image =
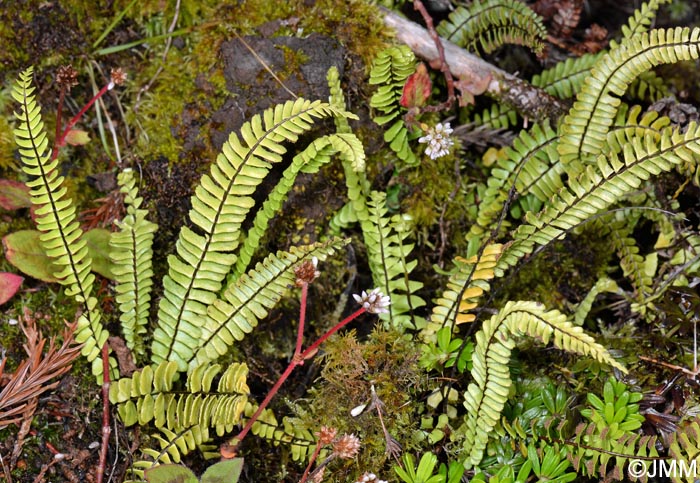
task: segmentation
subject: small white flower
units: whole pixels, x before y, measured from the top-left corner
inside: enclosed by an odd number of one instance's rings
[[[450,137],[453,131],[449,122],[443,123],[439,123],[433,127],[424,128],[426,135],[418,139],[419,143],[428,143],[425,152],[431,159],[436,159],[449,154],[450,148],[454,145],[454,141]]]
[[[380,292],[379,288],[374,288],[369,294],[364,290],[361,295],[353,294],[354,299],[367,310],[365,311],[376,314],[386,313],[391,302],[389,296],[385,296]]]

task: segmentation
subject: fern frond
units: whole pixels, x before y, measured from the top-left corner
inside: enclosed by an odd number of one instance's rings
[[[607,132],[613,121],[622,96],[631,82],[642,73],[657,65],[698,58],[700,43],[700,29],[677,28],[668,30],[658,29],[624,40],[618,48],[612,50],[596,63],[577,98],[576,102],[564,120],[560,130],[561,137],[558,149],[563,163],[574,163],[570,175],[577,174],[580,170],[578,160],[587,155],[597,155],[604,151]]]
[[[67,190],[64,184],[64,177],[59,175],[57,156],[53,160],[45,127],[32,85],[33,67],[28,67],[19,77],[12,90],[12,96],[20,105],[20,112],[15,114],[18,122],[14,132],[22,163],[22,170],[33,179],[26,183],[30,190],[32,204],[36,207],[35,216],[38,230],[42,232],[40,238],[42,247],[58,269],[54,274],[66,288],[66,293],[80,303],[82,313],[78,319],[75,341],[83,344],[81,352],[92,363],[92,371],[101,384],[102,362],[99,357],[101,349],[108,339],[108,333],[103,327],[97,301],[91,294],[95,276],[90,271],[92,262],[76,216],[76,208],[72,200],[66,196]],[[110,357],[111,374],[117,378],[116,361]]]
[[[542,304],[531,302],[508,302],[497,314],[483,324],[482,328],[476,335],[476,344],[472,358],[472,374],[474,382],[470,384],[464,395],[467,412],[466,429],[463,446],[469,454],[464,466],[476,466],[481,461],[490,433],[501,417],[501,412],[507,400],[511,383],[508,364],[515,342],[511,335],[526,335],[542,340],[546,345],[551,339],[555,347],[591,357],[624,371],[623,367],[609,355],[605,348],[598,344],[579,327],[566,320],[566,316],[555,310],[546,311]]]
[[[671,439],[669,447],[669,456],[673,458],[677,464],[684,461],[686,470],[692,466],[694,468],[700,467],[700,422],[697,417],[681,423],[677,431],[671,435]],[[690,472],[686,473],[679,471],[674,475],[671,475],[673,483],[680,483],[686,481],[681,478],[684,476],[693,476]]]
[[[231,280],[235,281],[241,274],[245,273],[271,218],[280,210],[299,172],[316,173],[322,165],[330,161],[332,155],[339,154],[343,162],[347,162],[357,171],[364,171],[364,159],[365,155],[362,143],[353,133],[346,134],[335,134],[319,138],[314,141],[302,152],[295,156],[290,165],[283,173],[282,178],[268,196],[266,200],[256,214],[252,227],[248,232],[247,237],[241,247]]]
[[[578,326],[582,326],[590,311],[593,303],[598,295],[603,292],[614,292],[618,290],[617,284],[610,278],[603,276],[597,281],[577,307],[574,314],[574,324]]]
[[[388,308],[388,313],[379,315],[381,319],[388,323],[392,327],[401,329],[417,327],[415,309],[426,304],[420,297],[412,295],[423,287],[422,283],[409,279],[410,273],[417,265],[417,261],[406,260],[415,245],[406,243],[408,238],[412,234],[407,222],[398,215],[391,219],[387,216],[386,199],[386,194],[374,191],[369,202],[369,224],[372,229],[363,229],[365,242],[367,248],[370,268],[375,286],[381,289],[382,293],[390,296],[391,304]]]
[[[543,246],[565,235],[566,231],[583,222],[619,200],[627,193],[638,188],[643,181],[662,172],[668,171],[685,160],[691,162],[700,150],[700,127],[696,124],[691,124],[683,134],[677,129],[667,128],[663,130],[660,142],[656,143],[648,134],[644,139],[634,138],[632,143],[625,144],[622,154],[611,153],[609,160],[604,154],[598,157],[597,168],[589,165],[578,178],[571,180],[568,187],[561,190],[546,209],[536,216],[526,216],[528,223],[520,226],[514,235],[514,240],[499,260],[495,269],[497,275],[501,276],[506,268],[513,265],[522,257],[532,252],[536,245]]]
[[[127,208],[127,215],[122,221],[117,223],[119,230],[111,235],[109,256],[113,263],[112,271],[115,278],[116,301],[119,305],[121,326],[127,346],[137,358],[145,354],[143,335],[147,332],[153,272],[152,267],[153,252],[152,247],[154,234],[158,227],[146,219],[147,210],[139,209],[143,200],[138,194],[133,171],[129,168],[118,174],[118,180],[121,191],[125,196],[124,201]]]
[[[408,144],[408,131],[402,118],[400,117],[402,113],[399,102],[403,92],[404,85],[409,76],[415,71],[415,57],[409,46],[401,45],[388,48],[378,54],[371,69],[369,83],[373,85],[379,85],[377,92],[370,98],[370,106],[381,112],[381,116],[373,117],[374,122],[381,126],[393,121],[395,122],[384,132],[384,139],[400,159],[410,165],[415,165],[419,161]]]
[[[183,456],[188,454],[194,450],[201,447],[210,440],[208,429],[199,425],[195,425],[176,432],[172,431],[165,427],[158,428],[162,434],[152,434],[151,438],[157,441],[157,446],[161,449],[146,448],[142,449],[143,457],[135,461],[127,475],[134,478],[126,481],[141,482],[145,481],[145,471],[158,465],[165,464],[180,463]]]
[[[299,462],[306,462],[312,454],[316,444],[316,439],[309,430],[298,425],[293,424],[292,418],[284,418],[282,424],[279,424],[273,413],[270,409],[265,409],[251,428],[252,433],[271,442],[276,446],[281,444],[289,446],[291,451],[293,460]],[[245,410],[245,417],[248,418],[257,410],[258,405],[247,402]]]
[[[541,51],[547,34],[541,19],[537,14],[523,3],[516,0],[476,0],[467,7],[459,6],[449,15],[448,19],[439,24],[437,30],[440,35],[463,48],[474,51],[479,45],[484,52],[489,53],[506,43],[526,46],[537,52]]]
[[[164,295],[159,305],[157,326],[154,332],[152,348],[152,363],[157,364],[166,360],[175,360],[183,372],[201,343],[201,321],[206,316],[207,306],[213,303],[222,287],[222,282],[237,258],[231,253],[238,247],[241,225],[255,201],[251,196],[274,163],[280,161],[286,150],[282,143],[286,141],[295,142],[299,136],[310,129],[314,120],[337,115],[350,115],[323,103],[298,99],[268,109],[262,115],[256,115],[241,128],[241,138],[232,132],[208,175],[204,175],[192,198],[191,221],[200,234],[187,227],[182,227],[176,246],[177,255],[169,256],[169,271],[164,280]]]
[[[643,138],[649,135],[654,142],[659,142],[664,128],[670,125],[670,118],[663,116],[660,117],[658,112],[652,111],[644,113],[640,120],[639,116],[642,110],[641,106],[637,105],[630,107],[623,103],[619,110],[614,123],[607,135],[606,145],[613,153],[620,153],[625,145],[633,142],[634,138]]]
[[[654,20],[661,5],[670,2],[670,0],[649,0],[641,5],[640,9],[635,9],[633,15],[628,18],[628,23],[621,28],[624,39],[628,39],[648,31],[650,26]],[[613,49],[619,46],[618,42],[613,39],[610,42],[610,48]]]
[[[586,54],[580,57],[567,59],[558,63],[554,67],[544,70],[540,74],[533,76],[531,81],[532,85],[542,88],[548,93],[562,99],[570,98],[574,96],[578,93],[596,62],[601,58],[602,54],[599,53],[595,54]]]
[[[337,67],[331,66],[328,71],[326,77],[330,93],[329,99],[329,103],[336,108],[340,110],[346,110],[347,107],[344,94],[340,84],[340,77]],[[334,120],[336,128],[336,132],[340,134],[349,134],[353,132],[349,124],[347,118],[343,116],[335,116]]]
[[[596,476],[611,481],[625,480],[625,466],[631,460],[658,457],[657,444],[657,437],[626,432],[620,437],[611,437],[601,432],[595,423],[586,424],[582,422],[575,430],[575,436],[564,443],[569,447],[570,459],[575,470],[582,475]]]
[[[476,315],[470,312],[478,306],[478,300],[481,295],[490,288],[490,281],[494,276],[493,270],[504,246],[498,244],[491,244],[486,246],[480,256],[476,255],[467,260],[455,258],[456,271],[449,278],[446,288],[435,302],[430,320],[423,334],[423,338],[427,340],[433,339],[438,330],[444,327],[449,327],[453,332],[457,325],[471,322],[476,319]]]
[[[531,188],[537,198],[543,201],[550,199],[552,194],[563,186],[560,175],[562,170],[558,160],[556,149],[558,138],[555,131],[546,125],[535,125],[528,131],[523,130],[513,142],[513,146],[505,149],[505,156],[499,158],[491,172],[491,176],[487,181],[487,187],[478,208],[476,223],[471,226],[467,238],[473,246],[493,227],[494,221],[498,218],[510,196],[518,194],[522,196],[531,192]],[[514,184],[517,191],[511,193]]]
[[[239,341],[256,326],[259,320],[267,316],[268,312],[280,299],[289,286],[293,285],[295,278],[294,267],[303,260],[316,257],[320,260],[324,260],[350,241],[336,238],[324,243],[319,243],[302,247],[292,247],[289,252],[280,251],[276,254],[271,254],[246,275],[242,276],[226,290],[222,297],[209,306],[206,318],[199,319],[200,339],[196,342],[197,350],[183,361],[189,365],[199,365],[215,360],[228,351],[234,341]]]
[[[177,375],[175,362],[163,362],[153,370],[150,365],[133,374],[131,378],[123,378],[110,387],[110,400],[118,406],[118,412],[123,423],[127,426],[138,424],[142,426],[153,420],[156,427],[178,432],[197,426],[206,432],[210,428],[215,428],[217,435],[221,436],[231,431],[239,423],[245,407],[249,391],[246,381],[248,370],[245,364],[234,363],[222,374],[216,391],[211,390],[213,380],[221,370],[221,366],[217,364],[203,364],[196,367],[188,374],[187,391],[176,390],[174,386]]]

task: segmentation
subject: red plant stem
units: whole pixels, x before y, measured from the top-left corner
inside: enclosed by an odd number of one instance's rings
[[[102,348],[103,376],[102,394],[103,400],[102,441],[99,458],[99,464],[97,470],[97,483],[102,483],[105,471],[109,437],[111,432],[109,417],[109,391],[110,383],[108,346],[106,342]]]
[[[427,29],[430,36],[433,40],[437,49],[440,63],[440,69],[443,73],[445,77],[448,96],[445,102],[437,106],[425,106],[422,110],[429,111],[437,111],[447,109],[451,106],[455,99],[454,88],[454,81],[449,67],[446,61],[444,49],[441,40],[434,27],[433,19],[427,11],[421,0],[413,0],[414,9],[420,12],[426,24]]]
[[[308,348],[303,353],[296,350],[288,366],[268,393],[266,397],[255,412],[248,421],[242,431],[227,443],[233,448],[237,447],[241,443],[261,414],[296,367],[303,364],[305,360],[311,357],[322,343],[326,341],[329,337],[345,326],[367,310],[363,307],[361,307],[325,333]],[[303,334],[301,330],[298,330],[297,342]],[[306,309],[306,304],[304,300],[301,306],[304,312]],[[304,319],[305,315],[302,311],[300,314],[300,321]],[[302,298],[305,295],[302,286]],[[225,451],[229,455],[229,448]],[[302,328],[301,322],[298,328]]]
[[[301,353],[303,341],[303,336],[305,320],[306,308],[308,293],[308,282],[302,282],[302,287],[300,312],[299,327],[298,325],[297,338],[296,345],[294,354],[295,356]]]
[[[299,483],[306,483],[309,474],[312,466],[315,461],[320,453],[321,449],[323,445],[320,440],[319,440],[311,457],[303,475]]]
[[[52,160],[56,159],[58,155],[58,149],[64,146],[66,141],[65,140],[70,131],[90,107],[109,90],[114,87],[114,83],[111,81],[101,89],[78,113],[68,122],[61,135],[55,140],[55,144],[52,156]]]
[[[301,354],[301,358],[302,362],[313,355],[320,345],[328,339],[332,335],[359,316],[360,315],[366,312],[366,308],[362,307],[329,330],[323,335],[318,339],[308,348]]]
[[[55,143],[60,137],[61,132],[62,114],[62,110],[64,102],[66,87],[61,87],[59,95],[59,99],[58,103],[56,120],[55,139]],[[57,146],[54,146],[54,151],[57,151]]]

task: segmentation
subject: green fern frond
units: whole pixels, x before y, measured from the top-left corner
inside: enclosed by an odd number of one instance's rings
[[[493,129],[506,129],[515,125],[518,119],[517,112],[511,107],[504,104],[494,104],[490,107],[485,109],[479,114],[474,114],[472,121],[476,126],[484,126]]]
[[[660,6],[669,2],[672,0],[650,0],[647,2],[643,3],[639,9],[635,9],[633,15],[629,17],[627,25],[623,25],[621,29],[623,35],[623,39],[628,39],[640,34],[647,32],[652,23],[655,19]],[[613,39],[610,42],[610,48],[613,49],[619,46],[618,42]]]
[[[608,354],[605,348],[599,345],[579,327],[566,320],[566,316],[555,310],[546,311],[542,304],[531,302],[508,302],[497,314],[483,324],[482,328],[476,335],[476,344],[472,358],[472,375],[474,382],[470,384],[464,395],[467,415],[463,445],[468,454],[465,466],[476,466],[481,461],[490,433],[501,417],[501,412],[507,400],[511,384],[509,366],[510,355],[515,342],[511,335],[526,335],[542,340],[546,345],[551,339],[555,347],[583,355],[587,355],[626,372],[624,368]]]
[[[340,84],[340,77],[337,67],[331,66],[328,71],[326,77],[330,92],[329,103],[336,108],[340,110],[347,110],[346,102],[344,94]],[[336,132],[340,134],[348,134],[353,132],[346,117],[342,116],[335,116],[334,120],[336,128]]]
[[[419,307],[424,306],[425,302],[419,297],[413,294],[423,287],[422,283],[409,279],[410,273],[417,265],[417,261],[407,259],[415,245],[406,243],[411,231],[407,222],[398,215],[392,219],[388,218],[386,204],[386,194],[374,191],[369,202],[369,222],[371,229],[363,229],[365,242],[367,247],[370,268],[375,286],[381,289],[382,293],[391,296],[391,304],[388,308],[389,312],[379,316],[392,327],[401,329],[418,327],[414,310]]]
[[[514,235],[514,240],[499,260],[496,269],[497,276],[501,276],[506,268],[513,265],[522,257],[531,253],[537,245],[542,246],[564,236],[567,231],[588,219],[618,201],[627,193],[638,188],[642,182],[652,176],[669,170],[685,161],[692,162],[700,150],[700,127],[696,124],[691,124],[685,132],[670,127],[663,130],[660,142],[656,142],[648,134],[644,139],[634,138],[632,142],[625,145],[622,154],[611,154],[609,159],[603,155],[599,155],[596,167],[589,165],[579,177],[570,181],[569,186],[561,190],[546,209],[536,216],[526,216],[528,223],[520,226]]]
[[[316,444],[316,440],[312,433],[307,429],[294,424],[291,418],[284,418],[282,424],[279,424],[273,413],[270,409],[265,409],[251,428],[251,432],[257,436],[265,439],[277,446],[281,444],[288,446],[290,448],[293,460],[299,462],[306,462],[312,454]],[[246,405],[244,414],[247,419],[257,410],[258,406],[249,402]]]
[[[498,159],[487,182],[487,187],[478,208],[476,223],[472,225],[467,236],[471,246],[478,246],[482,238],[494,225],[494,221],[498,218],[510,196],[518,195],[522,196],[533,192],[538,199],[546,201],[563,186],[560,175],[562,170],[556,150],[558,135],[547,125],[534,125],[529,131],[523,130],[513,142],[513,146],[505,149],[505,155]],[[514,184],[518,191],[511,192]]]
[[[200,234],[187,227],[182,227],[176,246],[177,255],[171,255],[168,260],[170,268],[164,280],[164,295],[159,305],[158,324],[154,332],[152,348],[152,363],[157,364],[166,360],[175,360],[183,372],[201,343],[201,320],[206,317],[207,306],[213,303],[225,277],[236,260],[232,252],[238,247],[241,225],[254,203],[252,195],[273,164],[280,161],[286,150],[282,142],[295,142],[299,136],[311,128],[314,120],[338,115],[353,116],[323,103],[298,99],[268,109],[262,115],[256,115],[241,128],[241,137],[232,132],[208,175],[204,175],[192,198],[191,221]]]
[[[393,121],[395,122],[384,133],[384,139],[401,160],[410,165],[416,164],[418,160],[408,144],[408,132],[401,115],[402,113],[399,102],[403,92],[404,85],[409,76],[415,71],[415,56],[409,47],[405,45],[389,47],[378,54],[371,69],[369,83],[373,85],[379,85],[377,92],[370,98],[370,106],[383,114],[373,118],[374,122],[381,126]]]
[[[142,449],[143,457],[135,461],[127,475],[134,479],[125,480],[128,482],[141,482],[145,481],[145,471],[156,466],[163,464],[181,463],[182,456],[186,455],[196,449],[204,449],[203,445],[210,440],[208,429],[199,425],[195,425],[188,428],[175,432],[163,427],[159,429],[162,434],[150,434],[151,438],[157,441],[157,446],[161,449],[146,448]]]
[[[199,318],[199,340],[195,341],[196,349],[191,355],[183,360],[189,365],[200,365],[217,359],[228,351],[234,341],[239,341],[256,326],[259,320],[267,316],[268,312],[280,299],[289,286],[293,285],[295,278],[294,267],[303,260],[316,257],[320,260],[324,260],[350,241],[336,238],[324,243],[319,243],[302,247],[292,247],[289,252],[280,251],[276,254],[270,254],[250,272],[239,277],[225,292],[222,297],[209,306],[206,317]]]
[[[603,276],[597,281],[577,307],[574,314],[574,324],[578,326],[582,326],[586,319],[596,298],[600,293],[607,292],[614,292],[618,290],[617,284],[611,279],[605,276]]]
[[[256,214],[252,227],[248,232],[247,237],[241,247],[231,280],[235,281],[241,274],[245,273],[271,218],[280,210],[299,173],[316,173],[322,165],[330,161],[332,155],[339,154],[342,161],[348,163],[357,171],[363,171],[365,154],[361,141],[352,133],[346,134],[335,134],[319,138],[314,141],[302,152],[295,156],[290,165],[283,173],[282,178],[268,196],[266,200]]]
[[[540,17],[525,4],[516,0],[476,0],[467,7],[458,6],[450,15],[448,19],[440,23],[437,29],[439,34],[459,46],[474,51],[480,46],[484,52],[489,53],[506,43],[527,46],[537,53],[542,50],[547,33]]]
[[[489,282],[494,276],[493,270],[502,251],[503,246],[499,244],[491,244],[486,246],[480,256],[476,255],[467,260],[459,258],[455,259],[456,270],[449,278],[446,288],[435,302],[428,325],[422,335],[424,340],[432,340],[440,328],[449,327],[454,332],[456,325],[472,322],[476,319],[476,315],[470,312],[478,307],[478,299],[491,287]]]
[[[177,376],[177,367],[174,362],[163,362],[154,369],[149,366],[133,374],[131,378],[122,378],[110,387],[110,400],[118,406],[118,412],[123,423],[127,426],[138,424],[142,426],[152,421],[157,428],[165,428],[177,432],[196,426],[203,428],[215,428],[217,434],[221,436],[231,431],[239,423],[245,407],[249,391],[246,381],[248,370],[246,364],[232,363],[221,376],[216,391],[212,391],[212,382],[221,370],[221,366],[217,364],[203,364],[194,368],[188,375],[186,392],[173,387]]]
[[[572,176],[581,171],[578,161],[585,156],[597,155],[604,151],[607,133],[615,117],[622,96],[632,81],[642,73],[659,64],[695,59],[699,57],[700,37],[700,29],[677,28],[665,30],[659,29],[624,40],[618,48],[612,50],[596,63],[577,98],[576,102],[565,119],[560,129],[561,137],[558,149],[563,163],[572,163],[569,174]]]
[[[80,303],[82,313],[79,318],[75,338],[76,342],[83,344],[81,352],[92,363],[92,372],[101,384],[102,362],[98,356],[109,335],[102,323],[97,301],[91,294],[95,276],[90,271],[92,262],[76,216],[76,208],[71,199],[66,196],[67,190],[64,184],[64,177],[59,175],[57,155],[53,160],[44,124],[32,84],[33,67],[28,67],[19,77],[12,90],[12,96],[20,105],[20,112],[15,114],[18,122],[14,132],[22,163],[22,170],[32,178],[28,183],[32,204],[36,207],[35,214],[37,227],[42,233],[40,237],[43,249],[58,269],[54,274],[66,288],[66,293]],[[111,376],[117,377],[116,362],[110,357]]]
[[[548,93],[562,99],[566,99],[571,98],[579,92],[595,63],[601,58],[602,54],[599,53],[595,54],[586,54],[580,57],[567,59],[558,63],[554,67],[544,70],[540,74],[533,76],[531,81],[532,85],[542,88]]]
[[[663,116],[660,117],[658,112],[654,111],[650,111],[645,113],[639,118],[642,108],[637,105],[630,107],[624,104],[620,107],[613,126],[607,134],[606,146],[614,153],[620,153],[625,145],[633,142],[634,138],[643,138],[648,135],[653,141],[658,143],[661,139],[661,135],[664,129],[670,125],[670,118]]]
[[[128,347],[137,359],[145,354],[143,335],[147,332],[153,272],[152,267],[153,252],[152,247],[154,234],[158,227],[146,219],[147,210],[140,209],[143,200],[138,194],[133,171],[125,168],[117,177],[121,191],[125,195],[124,202],[127,208],[127,216],[117,224],[119,231],[112,234],[110,240],[110,258],[113,263],[112,269],[115,279],[116,301],[119,305],[121,327]]]
[[[646,258],[639,253],[639,248],[634,238],[630,236],[631,232],[631,228],[627,227],[625,222],[619,222],[609,225],[609,238],[617,253],[620,259],[620,265],[623,271],[623,275],[630,280],[635,292],[635,298],[639,303],[643,303],[645,299],[653,293],[653,279],[655,272],[650,273],[650,268]]]

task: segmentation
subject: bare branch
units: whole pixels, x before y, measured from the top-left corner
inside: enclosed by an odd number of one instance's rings
[[[478,90],[504,104],[509,105],[524,117],[536,121],[550,119],[555,123],[568,109],[567,105],[560,100],[516,77],[467,52],[441,37],[446,62],[452,75],[460,80],[459,85],[476,86]],[[385,25],[396,30],[396,39],[409,46],[416,55],[439,66],[440,56],[434,41],[426,29],[382,7]],[[471,92],[477,94],[481,92]]]

